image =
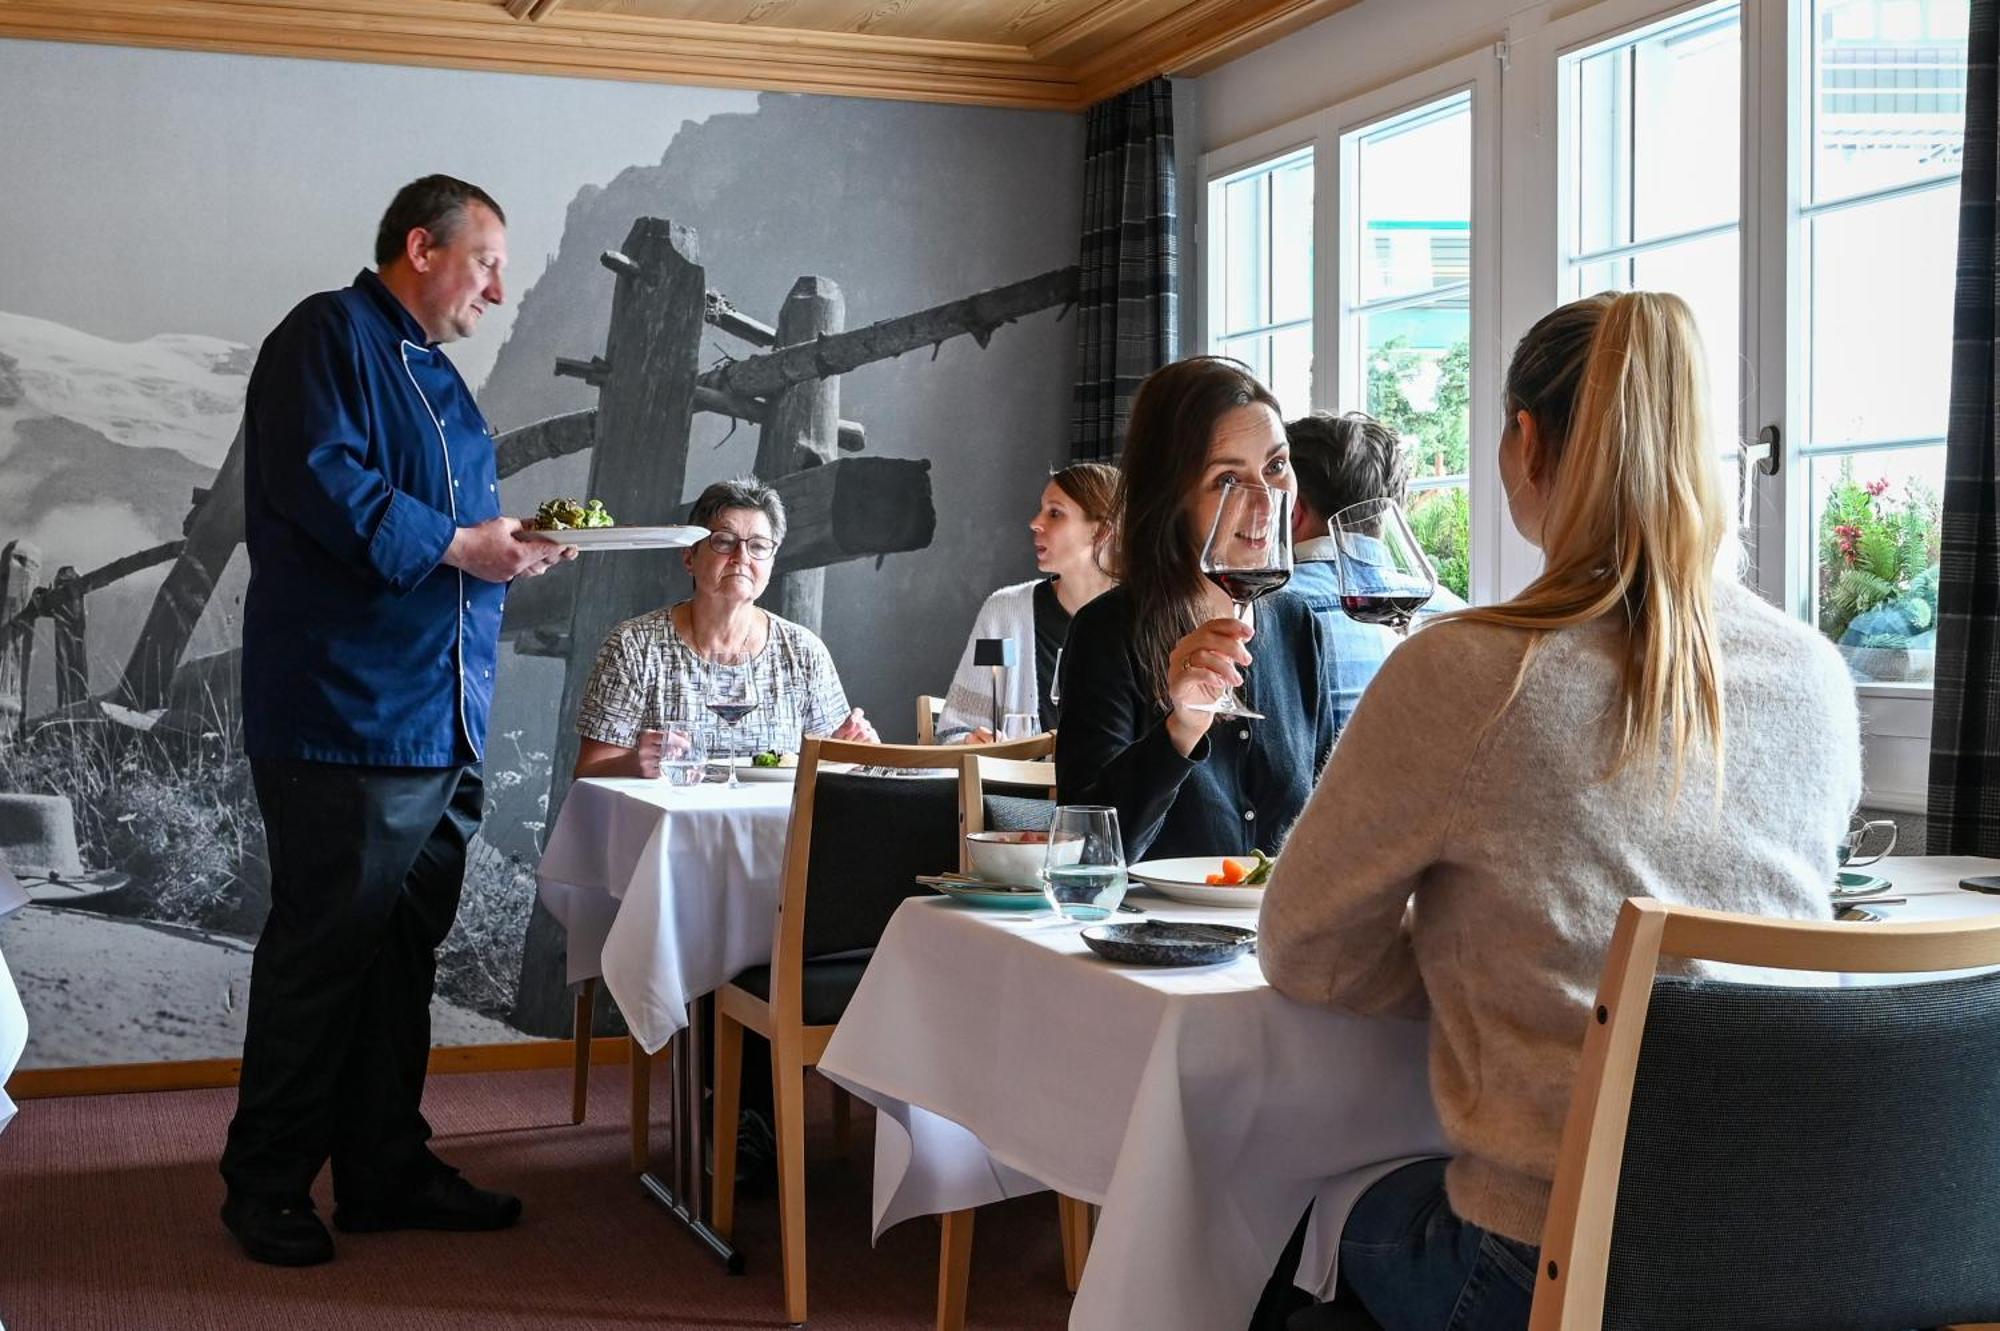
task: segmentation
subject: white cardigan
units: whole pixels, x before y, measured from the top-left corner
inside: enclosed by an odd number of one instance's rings
[[[992,716],[993,683],[991,667],[974,666],[975,644],[980,639],[1013,639],[1016,643],[1017,666],[1001,673],[1002,713],[1024,712],[1039,715],[1039,682],[1037,673],[1033,595],[1042,578],[1002,588],[991,594],[978,612],[950,687],[935,736],[940,743],[958,737],[980,726],[997,727],[1000,718]]]

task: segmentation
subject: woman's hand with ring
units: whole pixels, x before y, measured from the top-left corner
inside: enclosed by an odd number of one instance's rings
[[[1245,645],[1254,634],[1249,625],[1232,618],[1215,618],[1204,623],[1178,641],[1169,655],[1170,666],[1166,682],[1168,701],[1173,710],[1168,722],[1170,734],[1181,753],[1189,754],[1212,723],[1215,715],[1204,708],[1244,681],[1239,668],[1250,666],[1252,658]]]

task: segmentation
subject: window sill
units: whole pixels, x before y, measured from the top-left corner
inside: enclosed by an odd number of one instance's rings
[[[1933,683],[1927,682],[1879,682],[1857,683],[1855,687],[1857,697],[1895,699],[1917,702],[1930,702],[1933,696]]]

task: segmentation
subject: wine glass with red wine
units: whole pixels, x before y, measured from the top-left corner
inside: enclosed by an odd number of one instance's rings
[[[743,721],[759,706],[750,669],[742,667],[717,667],[709,672],[704,701],[707,709],[730,729],[732,740],[730,747],[727,787],[733,789],[740,787],[737,775],[738,737]]]
[[[1418,610],[1433,597],[1438,586],[1434,569],[1413,534],[1401,506],[1389,498],[1364,501],[1342,509],[1329,521],[1329,532],[1336,542],[1341,604],[1344,613],[1358,622],[1384,625],[1405,636]]]
[[[1292,492],[1227,482],[1200,560],[1201,571],[1232,599],[1236,619],[1243,620],[1251,603],[1287,585],[1293,570],[1291,527]],[[1230,688],[1212,703],[1200,706],[1221,716],[1263,720],[1262,714],[1247,708]]]

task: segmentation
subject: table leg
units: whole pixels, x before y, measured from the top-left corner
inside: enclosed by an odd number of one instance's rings
[[[743,1256],[707,1223],[708,1191],[706,1173],[706,1137],[701,1114],[704,1089],[702,1066],[706,1024],[712,1020],[712,999],[704,995],[689,1006],[689,1025],[670,1042],[670,1102],[672,1109],[668,1181],[649,1170],[640,1174],[641,1186],[722,1260],[729,1275],[743,1273]]]
[[[971,1208],[944,1214],[941,1218],[938,1297],[936,1313],[936,1331],[962,1331],[966,1317],[972,1240],[975,1214]]]

